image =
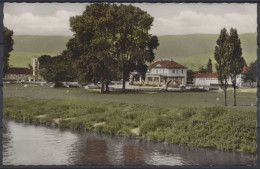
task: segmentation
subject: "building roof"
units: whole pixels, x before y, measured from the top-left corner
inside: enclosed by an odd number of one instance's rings
[[[213,73],[198,73],[194,75],[194,78],[217,78],[217,73],[215,72]]]
[[[14,68],[10,68],[7,70],[7,74],[32,74],[31,70],[27,68],[23,68],[13,67]]]
[[[149,66],[148,68],[186,68],[186,67],[172,60],[160,60],[158,61],[157,61]]]
[[[242,73],[246,73],[248,71],[249,67],[245,66],[244,65],[242,72]]]

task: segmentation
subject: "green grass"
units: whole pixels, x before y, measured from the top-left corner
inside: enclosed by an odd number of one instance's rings
[[[184,144],[201,147],[216,148],[220,150],[232,150],[250,153],[256,153],[256,142],[255,111],[242,111],[228,108],[218,107],[197,108],[193,107],[180,107],[172,106],[168,107],[160,106],[152,106],[137,104],[108,102],[110,103],[102,103],[89,100],[75,99],[31,99],[15,97],[13,98],[4,98],[4,116],[15,119],[19,119],[27,122],[36,123],[41,123],[47,125],[56,126],[78,130],[94,131],[100,133],[105,133],[123,135],[129,136],[132,135],[131,130],[135,128],[140,128],[142,138],[151,139],[176,144]],[[105,122],[103,126],[94,127],[94,123]],[[59,124],[55,124],[53,119],[60,118],[61,120]],[[36,118],[40,115],[45,115],[45,118]],[[65,120],[68,118],[74,118],[70,120]]]
[[[196,107],[203,107],[220,106],[224,105],[224,92],[175,92],[147,93],[131,93],[119,94],[115,93],[101,94],[97,92],[92,92],[82,88],[51,88],[47,86],[30,86],[26,88],[19,84],[15,85],[9,84],[10,85],[4,84],[3,97],[23,97],[35,99],[86,99],[95,101],[100,102],[121,102],[126,103],[147,105],[152,106],[150,105],[173,106]],[[237,105],[236,109],[241,109],[256,110],[256,93],[247,93],[237,92]],[[233,104],[233,95],[232,91],[228,91],[228,104],[233,108],[231,105]],[[66,92],[69,91],[69,93]]]
[[[230,106],[224,107],[223,92],[202,92],[134,93],[116,93],[102,94],[80,88],[66,89],[68,88],[50,88],[46,86],[29,85],[29,86],[5,84],[3,89],[4,95],[4,116],[33,123],[39,123],[51,126],[69,128],[75,130],[87,130],[102,133],[116,134],[129,136],[133,135],[130,131],[135,128],[140,128],[142,138],[151,139],[177,144],[184,144],[202,147],[215,148],[221,150],[231,150],[252,153],[256,153],[256,93],[237,93],[237,107]],[[228,92],[229,105],[233,103],[232,92]],[[105,122],[105,125],[94,127],[94,123]],[[52,120],[57,118],[61,119],[58,125]],[[43,118],[36,118],[40,115],[47,115]],[[69,120],[66,118],[74,118]]]

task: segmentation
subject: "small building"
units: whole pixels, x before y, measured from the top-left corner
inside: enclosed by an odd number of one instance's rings
[[[219,84],[217,76],[217,73],[198,73],[194,75],[194,84],[198,86],[206,86],[217,85]]]
[[[30,82],[32,78],[32,71],[28,68],[21,68],[17,67],[13,67],[8,69],[4,79],[6,81],[28,81]]]
[[[149,66],[147,71],[145,81],[145,85],[158,86],[166,85],[169,86],[174,86],[178,87],[182,85],[185,86],[186,86],[187,80],[187,68],[184,66],[174,61],[172,60],[174,59],[162,59],[158,61],[157,61]]]
[[[218,85],[219,83],[216,72],[212,73],[198,73],[194,75],[194,84],[198,86],[207,86]],[[236,80],[236,85],[239,87],[246,87],[246,83],[243,80],[243,75],[248,69],[248,67],[244,66],[241,74],[237,75]],[[228,85],[232,85],[232,82],[230,76],[228,79]]]

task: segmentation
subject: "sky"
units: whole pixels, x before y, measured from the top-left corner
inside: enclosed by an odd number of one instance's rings
[[[148,12],[154,19],[153,25],[151,28],[150,33],[158,36],[165,35],[177,35],[201,33],[219,34],[220,30],[225,26],[228,30],[232,27],[237,29],[239,33],[243,33],[256,32],[257,26],[257,8],[256,4],[195,4],[169,3],[165,4],[159,3],[133,3],[132,5],[139,7],[143,10]],[[43,4],[35,3],[4,3],[4,25],[13,30],[15,35],[57,35],[72,36],[74,33],[70,31],[69,22],[69,18],[72,16],[81,15],[85,8],[90,3],[41,3]]]

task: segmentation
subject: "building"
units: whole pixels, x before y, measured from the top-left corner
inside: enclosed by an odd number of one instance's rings
[[[200,86],[206,86],[217,85],[219,84],[217,76],[217,73],[198,73],[194,75],[194,80],[193,80],[195,85]]]
[[[43,79],[40,75],[39,72],[40,64],[38,58],[40,57],[36,56],[32,56],[31,59],[32,73],[33,77],[33,81],[43,81]]]
[[[31,81],[33,76],[32,77],[32,72],[29,68],[25,68],[13,67],[8,69],[4,79],[6,81],[29,81],[29,82]]]
[[[145,81],[145,85],[158,86],[160,86],[165,85],[174,87],[174,86],[178,87],[182,85],[185,86],[187,82],[187,68],[184,66],[176,62],[171,59],[162,59],[158,61],[157,61],[149,66],[147,71]]]
[[[198,73],[194,75],[194,84],[198,86],[207,86],[218,85],[219,83],[217,76],[217,73]],[[236,85],[239,87],[245,87],[247,85],[243,80],[243,75],[248,69],[248,67],[244,66],[241,74],[237,75],[236,81]],[[232,85],[232,83],[231,78],[228,78],[228,84],[231,85]]]

